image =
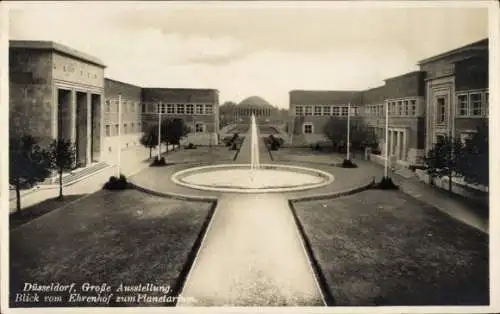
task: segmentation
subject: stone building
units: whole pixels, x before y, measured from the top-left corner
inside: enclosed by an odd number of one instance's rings
[[[42,145],[47,145],[52,139],[63,138],[71,140],[76,145],[78,166],[85,167],[100,161],[115,161],[119,144],[122,149],[138,145],[141,134],[150,126],[157,123],[158,109],[167,117],[182,117],[192,130],[186,141],[196,144],[209,145],[218,143],[219,121],[218,115],[219,95],[218,90],[208,89],[155,88],[145,88],[127,83],[105,78],[105,65],[98,59],[67,47],[50,41],[9,41],[9,74],[10,78],[9,121],[10,135],[14,137],[29,134],[38,138]],[[121,103],[121,119],[118,118],[118,107]]]
[[[103,107],[103,146],[103,156],[106,156],[105,160],[114,160],[119,144],[122,149],[138,145],[140,145],[139,140],[142,134],[142,123],[141,102],[142,91],[141,87],[107,78],[105,78],[105,99]],[[118,116],[119,106],[121,101],[121,122]],[[120,138],[117,137],[120,133]]]
[[[10,41],[9,52],[9,83],[10,87],[9,112],[9,129],[11,137],[28,134],[38,137],[42,144],[48,144],[53,138],[63,138],[71,140],[76,146],[78,164],[83,167],[99,160],[101,151],[102,137],[101,128],[102,124],[101,103],[104,96],[104,71],[105,67],[100,60],[56,43],[43,41]]]
[[[162,116],[172,118],[182,118],[191,130],[185,141],[199,145],[214,145],[218,143],[219,125],[219,91],[215,89],[197,89],[175,88],[142,88],[142,107],[143,131],[152,126],[158,124],[158,110],[161,110]]]
[[[477,126],[488,119],[488,101],[489,97],[488,80],[488,38],[421,61],[419,64],[421,69],[426,72],[425,84],[426,94],[426,138],[425,145],[426,149],[430,149],[432,145],[447,135],[460,138],[464,140],[475,132]]]
[[[426,151],[445,135],[459,137],[464,140],[475,132],[477,126],[488,118],[488,38],[424,60],[419,62],[420,70],[384,80],[384,85],[362,91],[347,92],[343,91],[290,91],[290,128],[289,132],[293,145],[302,146],[325,140],[322,129],[330,117],[347,118],[347,103],[351,103],[351,115],[353,119],[363,119],[368,127],[372,127],[380,140],[380,148],[384,150],[385,134],[385,102],[389,107],[389,154],[394,156],[399,164],[408,166],[422,163]]]

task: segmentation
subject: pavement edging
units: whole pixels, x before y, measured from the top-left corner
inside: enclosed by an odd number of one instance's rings
[[[151,189],[145,188],[134,183],[129,181],[128,183],[130,187],[139,191],[152,195],[162,197],[172,198],[182,200],[188,201],[209,202],[217,202],[219,197],[197,196],[187,195],[178,193],[164,192],[159,192]]]
[[[340,191],[336,191],[328,193],[319,194],[307,196],[302,196],[289,198],[289,202],[296,202],[309,201],[327,199],[340,197],[358,193],[359,192],[369,189],[373,187],[375,182],[374,177],[369,180],[364,181],[360,185],[354,186]]]

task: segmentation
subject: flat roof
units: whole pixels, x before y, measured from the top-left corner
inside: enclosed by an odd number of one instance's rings
[[[384,81],[394,80],[405,77],[410,76],[421,74],[425,74],[426,73],[425,71],[417,70],[415,71],[414,71],[399,75],[384,79]]]
[[[97,58],[76,50],[58,43],[51,41],[42,41],[20,40],[9,40],[9,48],[33,49],[40,50],[49,50],[57,52],[85,62],[93,64],[104,68],[106,67],[102,61]]]
[[[489,40],[490,39],[487,38],[480,40],[452,50],[450,50],[440,54],[424,59],[418,62],[418,65],[422,65],[431,62],[456,54],[467,51],[476,50],[484,50],[484,49],[488,50],[489,46]]]

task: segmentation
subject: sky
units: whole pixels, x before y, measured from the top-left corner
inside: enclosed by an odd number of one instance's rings
[[[442,6],[438,7],[418,7],[414,5],[369,6],[350,3],[258,2],[178,3],[172,2],[56,2],[31,3],[18,1],[10,3],[9,38],[20,40],[48,40],[57,42],[99,58],[107,65],[105,77],[145,87],[200,88],[214,88],[220,90],[220,102],[229,101],[237,102],[254,95],[262,97],[274,106],[288,108],[290,90],[361,90],[382,85],[384,79],[416,70],[418,61],[484,38],[488,36],[487,8]]]

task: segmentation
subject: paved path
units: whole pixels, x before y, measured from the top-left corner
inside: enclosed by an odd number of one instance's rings
[[[110,176],[117,174],[117,169],[113,166],[69,186],[63,188],[64,195],[79,195],[92,193],[101,189],[103,184],[108,180]],[[121,173],[127,176],[131,176],[149,166],[149,162],[145,161],[149,156],[149,149],[139,147],[135,147],[122,151]],[[37,190],[21,196],[21,204],[22,208],[26,208],[32,206],[49,199],[57,197],[59,193],[59,188],[43,189],[41,188]],[[10,213],[16,211],[16,198],[10,201]],[[113,160],[108,160],[108,163],[113,164]]]
[[[195,303],[178,303],[179,306],[324,306],[323,300],[309,261],[302,244],[301,239],[285,198],[277,194],[253,194],[249,195],[225,194],[219,201],[217,208],[181,295],[185,297],[196,299]]]
[[[194,302],[179,302],[177,306],[325,306],[324,301],[285,196],[281,194],[224,194],[219,200],[216,210],[181,294],[189,299],[194,298]],[[250,136],[246,136],[236,163],[249,163],[250,143]],[[270,158],[262,139],[259,144],[261,163],[270,163]]]

